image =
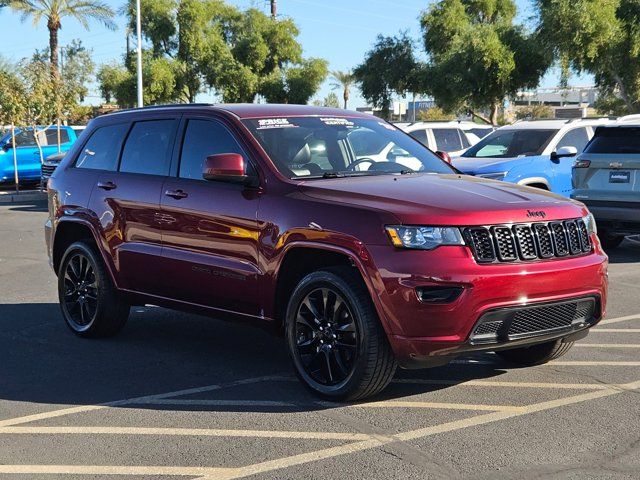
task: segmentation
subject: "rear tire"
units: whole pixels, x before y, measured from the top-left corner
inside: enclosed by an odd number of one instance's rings
[[[507,350],[495,351],[496,354],[505,360],[511,363],[523,366],[531,366],[543,364],[560,357],[567,353],[575,342],[564,342],[560,339],[535,345],[528,347],[521,347]]]
[[[79,241],[69,246],[63,256],[58,274],[58,294],[63,317],[68,327],[78,336],[89,338],[109,337],[115,335],[124,327],[129,315],[130,306],[122,297],[113,284],[101,257],[93,244],[85,241]]]
[[[333,401],[362,399],[379,393],[389,384],[398,366],[369,295],[358,272],[351,267],[338,267],[310,273],[301,280],[291,296],[287,309],[285,323],[288,348],[298,377],[313,393]]]
[[[598,235],[602,246],[606,249],[615,249],[621,244],[625,237],[621,235],[615,235],[609,234],[606,230],[602,230]]]

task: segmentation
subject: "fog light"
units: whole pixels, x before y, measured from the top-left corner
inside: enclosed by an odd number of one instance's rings
[[[434,286],[432,287],[417,287],[416,291],[419,301],[426,303],[449,303],[455,301],[461,294],[464,288],[460,287],[440,286]]]

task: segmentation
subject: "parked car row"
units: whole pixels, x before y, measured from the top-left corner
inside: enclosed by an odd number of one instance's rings
[[[386,122],[367,114],[308,106],[264,105],[179,105],[118,112],[96,118],[57,167],[48,184],[50,216],[44,229],[50,262],[57,275],[60,306],[66,325],[80,337],[113,336],[125,326],[131,305],[151,304],[209,314],[215,317],[268,325],[284,337],[296,374],[310,390],[330,400],[366,398],[381,391],[391,380],[397,367],[417,368],[441,365],[464,353],[491,350],[515,365],[537,365],[562,356],[602,318],[606,309],[608,260],[597,237],[592,216],[582,203],[535,188],[462,175],[415,139]]]
[[[12,136],[10,131],[4,133],[0,140],[0,184],[15,182],[14,149],[16,156],[18,177],[21,182],[35,182],[48,178],[59,161],[71,147],[85,127],[81,126],[62,126],[58,129],[57,125],[44,128],[17,128],[14,133],[15,146],[12,142]]]

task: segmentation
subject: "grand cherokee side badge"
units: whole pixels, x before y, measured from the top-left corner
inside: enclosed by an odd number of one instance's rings
[[[537,211],[527,210],[527,217],[530,218],[540,218],[544,219],[546,217],[546,213],[543,211]]]

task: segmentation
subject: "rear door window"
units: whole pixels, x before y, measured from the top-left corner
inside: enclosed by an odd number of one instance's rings
[[[564,147],[575,147],[579,153],[583,151],[589,140],[589,135],[586,128],[582,127],[571,130],[564,135],[561,140],[557,143],[556,149]]]
[[[113,171],[117,170],[118,158],[124,137],[130,124],[123,123],[101,127],[94,131],[80,153],[75,165],[76,168],[96,169]]]
[[[177,122],[173,119],[161,120],[139,121],[134,124],[127,138],[120,163],[120,171],[127,173],[137,173],[153,175],[168,175],[170,166],[170,148],[173,142],[175,127]]]
[[[424,145],[424,146],[429,147],[429,144],[426,130],[422,129],[418,130],[417,130],[409,132],[409,135]]]
[[[437,150],[448,152],[449,151],[455,151],[460,150],[463,148],[459,133],[457,129],[449,128],[433,128],[432,130],[436,143]]]
[[[58,128],[50,128],[45,131],[46,141],[46,145],[58,145]],[[60,135],[60,144],[64,144],[69,142],[69,137],[68,133],[66,129],[61,128],[59,133]]]
[[[640,154],[640,127],[598,127],[594,137],[585,149],[585,153],[602,154]]]

